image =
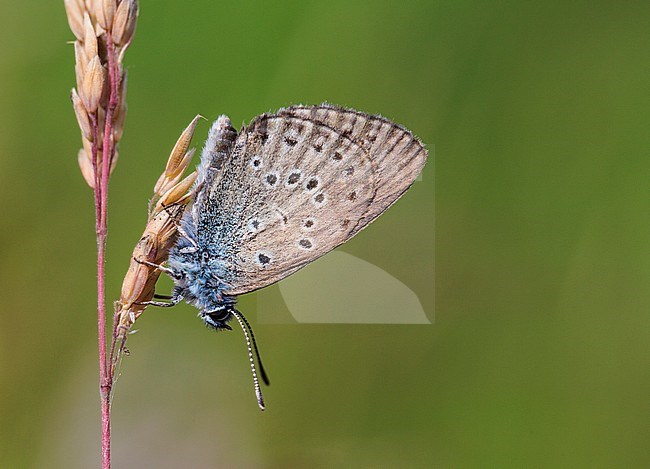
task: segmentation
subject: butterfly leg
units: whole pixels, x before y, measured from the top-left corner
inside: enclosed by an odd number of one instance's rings
[[[159,299],[166,299],[170,302],[154,301],[138,302],[135,304],[141,305],[163,307],[171,307],[176,305],[183,300],[182,294],[181,296],[175,288],[172,295],[159,295],[154,293],[154,298]],[[181,277],[178,273],[164,266],[134,257],[133,258],[137,263],[158,269],[173,278],[177,278]]]
[[[180,224],[178,225],[177,226],[177,230],[180,235],[191,243],[193,248],[196,250],[200,249],[199,248],[196,242],[193,237],[190,236],[183,228]]]
[[[140,302],[136,304],[142,305],[162,307],[172,307],[176,305],[183,300],[183,296],[178,294],[175,291],[173,295],[162,295],[154,294],[154,298],[161,299],[166,299],[170,302],[156,301],[152,301]]]
[[[172,299],[174,300],[170,302],[154,301],[139,302],[135,304],[148,306],[165,307],[172,307],[178,304],[182,299],[182,297],[178,297],[177,299]]]
[[[133,258],[137,263],[151,267],[155,268],[168,275],[173,278],[179,278],[179,274],[177,273],[171,269],[159,264],[157,264],[144,260],[133,257]]]

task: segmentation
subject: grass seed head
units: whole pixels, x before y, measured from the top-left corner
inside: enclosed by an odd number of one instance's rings
[[[99,0],[101,1],[96,1],[94,7],[95,11],[95,15],[100,26],[105,30],[109,30],[112,26],[113,21],[117,6],[116,0]]]
[[[84,137],[89,140],[92,140],[92,129],[89,117],[85,107],[83,103],[76,90],[73,88],[71,92],[71,98],[76,117],[83,136]]]
[[[133,252],[131,262],[123,283],[120,299],[117,303],[115,332],[118,339],[123,341],[137,318],[142,314],[147,305],[142,305],[152,299],[160,271],[153,267],[143,264],[142,260],[157,264],[165,262],[177,236],[177,228],[186,206],[192,196],[192,188],[197,176],[196,171],[184,178],[181,177],[189,165],[194,151],[187,149],[197,123],[198,115],[182,133],[170,155],[166,167],[157,184],[150,205],[154,207],[150,212],[145,230]],[[169,186],[165,191],[159,192],[159,186]]]
[[[124,45],[129,44],[134,34],[139,8],[138,4],[136,0],[122,0],[118,6],[114,16],[112,28],[113,39],[117,45],[123,46]]]
[[[83,14],[85,10],[85,7],[82,0],[64,0],[64,3],[69,25],[71,30],[78,40],[83,40],[84,36],[83,18]]]
[[[184,173],[191,161],[195,152],[195,148],[191,148],[185,155],[179,164],[179,168],[183,169],[176,174],[164,172],[160,177],[155,187],[154,191],[157,196],[161,196],[178,183],[182,178]]]
[[[84,15],[84,20],[83,24],[84,28],[84,32],[83,43],[85,51],[86,57],[91,58],[98,54],[98,48],[97,35],[95,29],[88,13],[86,12]]]
[[[201,116],[197,115],[183,131],[174,146],[168,159],[165,170],[158,180],[154,188],[154,195],[161,196],[180,181],[180,179],[187,168],[191,160],[194,153],[194,149],[188,150],[192,138],[198,121]]]
[[[101,63],[99,56],[95,55],[89,62],[83,82],[80,91],[85,106],[89,113],[93,113],[97,111],[102,94],[103,94],[106,72]]]
[[[154,210],[155,213],[171,205],[179,202],[191,188],[195,181],[198,173],[195,171],[172,187],[161,196]]]
[[[83,148],[78,151],[78,161],[82,175],[89,186],[94,190],[95,184],[95,180],[94,171],[90,157],[86,153],[86,152]]]
[[[185,158],[186,152],[187,152],[197,124],[198,120],[201,116],[197,115],[185,129],[184,129],[172,150],[164,172],[171,176],[180,171],[184,171],[180,164]]]

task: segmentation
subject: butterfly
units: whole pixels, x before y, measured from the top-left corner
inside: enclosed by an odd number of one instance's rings
[[[250,324],[236,306],[237,296],[257,290],[279,281],[349,240],[392,205],[410,187],[425,165],[428,153],[422,142],[406,129],[385,118],[327,104],[312,106],[294,106],[282,109],[274,114],[261,114],[237,133],[227,116],[220,116],[212,125],[202,153],[193,190],[194,197],[178,227],[178,239],[170,251],[166,267],[156,266],[175,280],[172,296],[155,295],[170,302],[148,302],[158,306],[172,306],[184,300],[198,308],[200,317],[208,327],[218,330],[231,329],[228,322],[236,318],[245,335],[258,405],[263,410],[264,404],[253,356],[254,349],[264,383],[268,383]]]

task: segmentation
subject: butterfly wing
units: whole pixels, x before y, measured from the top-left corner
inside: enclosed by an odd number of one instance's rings
[[[313,106],[295,106],[280,110],[279,114],[299,117],[319,122],[330,127],[347,136],[367,150],[378,170],[377,175],[378,192],[368,216],[373,219],[382,213],[405,192],[420,173],[426,162],[427,152],[422,143],[405,128],[383,117],[369,114],[328,104]]]
[[[275,115],[261,115],[240,132],[229,159],[224,164],[222,177],[209,190],[211,213],[200,214],[200,225],[212,225],[209,230],[199,228],[199,236],[203,233],[211,238],[202,241],[219,247],[225,282],[229,286],[224,293],[233,296],[256,290],[280,280],[343,243],[377,217],[409,187],[424,164],[427,152],[410,133],[386,120],[342,110],[343,117],[336,117],[336,108],[316,107],[297,107],[287,109]],[[345,123],[352,115],[366,120],[364,133],[346,132],[337,119]],[[388,151],[380,145],[373,146],[360,137],[374,134],[393,149]],[[409,169],[405,175],[387,166],[392,165]],[[319,116],[307,115],[318,108]]]

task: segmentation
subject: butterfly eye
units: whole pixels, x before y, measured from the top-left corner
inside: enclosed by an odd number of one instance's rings
[[[231,313],[228,309],[224,308],[225,309],[218,309],[218,310],[207,313],[205,314],[208,316],[213,320],[216,322],[223,322],[227,320],[231,314]]]

